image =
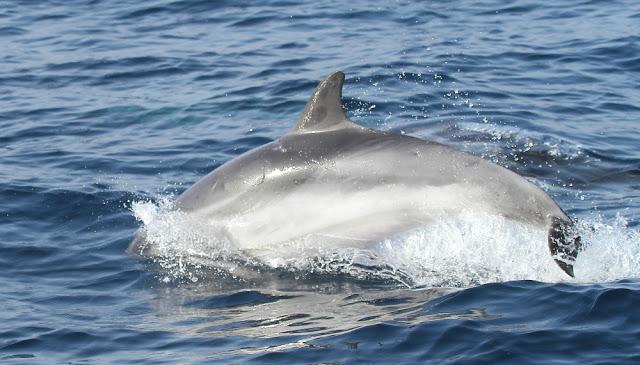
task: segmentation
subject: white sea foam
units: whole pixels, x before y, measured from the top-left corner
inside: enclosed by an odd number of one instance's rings
[[[582,238],[583,247],[574,266],[576,278],[572,280],[558,268],[548,251],[546,231],[494,216],[464,213],[453,219],[435,221],[428,225],[370,245],[365,249],[361,247],[346,247],[324,249],[321,242],[325,237],[312,235],[284,244],[246,251],[241,251],[234,246],[223,222],[203,222],[173,209],[171,199],[162,199],[156,204],[149,202],[136,202],[132,204],[132,212],[144,225],[154,259],[163,269],[165,278],[184,277],[194,281],[210,267],[226,267],[232,272],[240,261],[250,266],[258,265],[275,270],[287,270],[297,273],[346,274],[359,278],[391,279],[409,286],[464,287],[487,283],[526,279],[550,282],[604,282],[640,276],[640,231],[630,227],[621,215],[610,221],[598,215],[577,219],[577,229]]]
[[[578,281],[587,282],[601,282],[627,278],[640,278],[640,230],[629,227],[627,221],[620,212],[614,219],[606,220],[599,215],[578,221],[578,230],[584,243],[584,250],[580,254],[574,267]]]

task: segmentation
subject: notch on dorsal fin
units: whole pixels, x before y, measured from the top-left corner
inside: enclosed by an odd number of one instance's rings
[[[319,84],[314,91],[308,101],[302,114],[295,125],[290,131],[290,133],[300,133],[327,130],[339,128],[344,125],[345,126],[353,125],[353,123],[345,114],[341,104],[342,88],[345,78],[344,72],[338,71],[330,75]]]

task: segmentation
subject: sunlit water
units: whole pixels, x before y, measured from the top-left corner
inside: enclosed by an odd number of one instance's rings
[[[640,363],[640,135],[640,5],[633,1],[509,2],[328,2],[292,3],[278,0],[258,3],[160,0],[151,2],[1,2],[0,7],[0,258],[2,285],[0,292],[0,362],[5,363],[525,363]],[[523,175],[546,190],[575,221],[585,246],[575,265],[576,279],[564,275],[549,256],[544,232],[496,217],[463,213],[454,220],[441,220],[363,248],[324,249],[317,238],[309,237],[286,245],[255,251],[237,249],[225,236],[224,222],[198,222],[170,208],[177,195],[207,173],[241,153],[278,138],[291,127],[316,83],[335,69],[346,71],[344,102],[349,116],[358,124],[440,142],[488,159]],[[162,255],[143,261],[125,251],[137,227],[144,226]]]

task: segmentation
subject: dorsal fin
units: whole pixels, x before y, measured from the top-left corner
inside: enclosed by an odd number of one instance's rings
[[[342,88],[345,78],[344,72],[338,71],[330,75],[319,84],[314,91],[308,101],[302,114],[295,125],[289,132],[292,133],[300,133],[327,130],[339,128],[343,125],[348,126],[353,124],[345,114],[341,104]]]

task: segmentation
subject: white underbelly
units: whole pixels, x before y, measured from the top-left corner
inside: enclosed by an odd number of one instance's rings
[[[458,214],[463,211],[493,214],[495,206],[486,200],[490,198],[481,189],[459,184],[442,186],[408,189],[401,185],[389,185],[379,186],[363,191],[346,191],[335,186],[317,185],[305,186],[275,199],[268,199],[266,204],[258,202],[248,210],[226,217],[218,215],[210,218],[225,227],[231,241],[240,249],[256,249],[314,237],[326,245],[351,245],[359,247],[368,243],[380,241],[444,216]]]

